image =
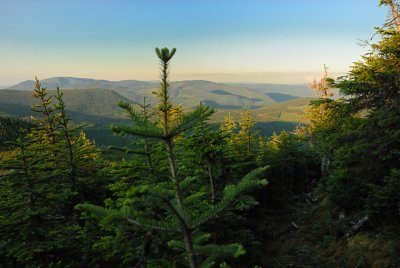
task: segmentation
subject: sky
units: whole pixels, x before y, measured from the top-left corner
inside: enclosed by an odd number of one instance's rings
[[[387,17],[387,8],[377,6],[379,0],[147,0],[0,0],[0,86],[9,86],[36,76],[40,79],[61,76],[114,80],[158,80],[159,65],[154,51],[155,47],[177,47],[177,52],[171,65],[171,80],[199,79],[217,81],[246,82],[301,83],[321,72],[325,63],[332,73],[343,73],[369,49],[359,45],[359,40],[368,40],[374,35],[374,27],[382,25]]]

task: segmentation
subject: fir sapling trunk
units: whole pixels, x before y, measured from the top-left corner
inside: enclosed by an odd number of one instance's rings
[[[35,119],[39,125],[44,126],[45,130],[50,138],[50,141],[52,146],[51,151],[52,149],[52,156],[55,158],[57,154],[56,149],[56,143],[57,143],[55,135],[56,125],[56,121],[55,123],[53,115],[54,110],[50,107],[51,101],[51,96],[47,98],[47,92],[46,87],[42,87],[40,82],[36,76],[35,79],[35,83],[33,97],[39,100],[40,103],[33,106],[32,109],[35,112],[41,113],[46,118],[42,119]]]
[[[198,267],[195,259],[195,255],[192,238],[191,230],[186,226],[185,219],[184,209],[183,194],[180,186],[180,182],[177,173],[175,161],[175,157],[173,151],[173,144],[172,137],[166,140],[169,161],[172,178],[174,184],[175,192],[176,197],[178,206],[178,212],[183,222],[181,223],[182,233],[184,240],[185,248],[187,252],[188,258],[189,263],[191,268],[195,268]]]
[[[250,154],[251,146],[251,131],[252,130],[248,129],[247,142],[247,153]]]
[[[177,216],[181,223],[181,230],[184,240],[185,249],[188,257],[188,261],[191,268],[197,268],[198,266],[196,262],[191,230],[186,226],[185,217],[184,197],[181,188],[179,177],[177,171],[173,146],[174,148],[173,139],[174,137],[169,135],[170,122],[169,121],[170,112],[173,108],[169,100],[169,94],[168,89],[169,85],[168,80],[168,63],[176,51],[174,48],[171,52],[166,48],[159,50],[157,47],[156,52],[161,62],[161,80],[159,96],[161,100],[159,107],[162,116],[163,124],[164,138],[168,155],[168,159],[170,167],[171,177],[173,183],[178,207]]]
[[[207,157],[206,163],[207,161],[207,167],[210,184],[211,196],[211,201],[213,205],[215,202],[215,196],[214,179],[212,173],[212,166],[210,161]],[[205,136],[205,131],[204,122],[205,121],[201,120],[201,127],[203,143],[204,146],[207,146],[207,142]]]
[[[144,148],[147,162],[149,167],[149,171],[152,176],[155,176],[155,171],[153,163],[151,156],[151,153],[149,149],[148,141],[145,137],[144,139]]]
[[[147,162],[149,167],[150,174],[153,176],[155,176],[155,171],[153,163],[151,156],[151,152],[149,146],[148,140],[145,136],[144,139],[144,149],[146,157]],[[149,114],[148,116],[147,107],[150,105],[146,105],[146,97],[144,97],[143,102],[142,109],[143,117],[146,122],[148,122],[150,118]]]
[[[208,171],[209,179],[210,183],[211,195],[211,201],[213,205],[215,202],[215,192],[214,181],[212,173],[212,167],[210,161],[207,161]]]
[[[67,157],[68,161],[68,174],[67,172],[69,183],[70,181],[72,191],[75,192],[77,189],[77,179],[75,159],[74,155],[71,131],[68,125],[69,119],[66,114],[65,109],[65,104],[62,98],[64,94],[60,93],[58,86],[57,88],[57,93],[56,98],[58,102],[56,106],[60,113],[58,119],[60,128],[65,139],[66,144],[66,148],[68,153]]]
[[[33,189],[34,186],[30,177],[28,167],[29,169],[28,165],[25,152],[25,144],[21,144],[20,148],[21,152],[21,156],[22,164],[23,171],[27,185],[28,185],[30,194],[29,195],[29,204],[32,206],[34,206]]]
[[[71,188],[74,193],[76,190],[76,170],[74,156],[73,150],[73,146],[71,140],[71,138],[68,132],[67,125],[65,125],[64,134],[66,140],[66,144],[68,152],[68,164],[69,168],[68,173],[69,180],[71,184]]]

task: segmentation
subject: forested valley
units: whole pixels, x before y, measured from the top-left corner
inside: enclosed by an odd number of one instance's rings
[[[378,267],[400,267],[400,22],[398,5],[393,1],[382,1],[381,5],[392,7],[392,16],[376,33],[380,40],[370,46],[370,51],[354,64],[347,76],[331,79],[327,67],[323,77],[309,85],[317,94],[307,113],[307,124],[296,129],[264,136],[255,130],[254,116],[248,106],[243,109],[239,121],[227,115],[221,124],[210,123],[210,118],[215,110],[201,103],[192,111],[175,104],[169,91],[174,59],[180,53],[176,49],[155,48],[160,65],[160,86],[154,94],[159,104],[151,106],[144,97],[141,103],[120,102],[119,106],[129,120],[127,124],[118,123],[110,126],[114,136],[131,138],[122,146],[99,147],[85,135],[85,124],[75,124],[66,109],[61,88],[51,95],[37,78],[33,92],[32,122],[0,116],[0,267]],[[337,89],[341,96],[333,97],[331,89]]]

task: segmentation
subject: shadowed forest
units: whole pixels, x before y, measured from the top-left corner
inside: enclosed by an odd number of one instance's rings
[[[174,73],[173,64],[180,51],[173,48],[155,48],[155,59],[160,65],[159,88],[154,92],[155,106],[145,97],[139,102],[120,101],[118,105],[125,119],[116,120],[109,131],[118,142],[106,148],[86,136],[87,125],[74,122],[74,114],[69,114],[62,89],[50,92],[36,79],[32,94],[31,121],[5,116],[0,117],[0,267],[290,267],[400,267],[400,27],[399,6],[395,1],[381,0],[381,5],[389,7],[392,13],[382,27],[376,29],[376,42],[370,45],[370,51],[354,64],[347,76],[331,79],[327,67],[323,76],[309,85],[318,97],[310,100],[304,123],[292,131],[276,131],[269,135],[256,126],[256,116],[248,106],[239,112],[219,114],[220,121],[213,119],[219,112],[203,103],[190,110],[175,104],[171,91],[170,73]],[[219,89],[218,95],[234,95]],[[291,98],[274,94],[275,98]]]

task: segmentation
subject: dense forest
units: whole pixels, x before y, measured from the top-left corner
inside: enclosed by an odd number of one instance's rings
[[[130,123],[113,124],[110,131],[125,141],[124,146],[101,149],[85,135],[85,126],[73,123],[71,115],[67,113],[62,91],[58,89],[52,96],[37,78],[33,91],[32,123],[4,117],[0,119],[0,267],[400,267],[400,28],[399,5],[394,1],[382,0],[381,5],[390,6],[392,15],[376,33],[380,38],[378,42],[370,45],[370,51],[354,64],[347,76],[330,79],[327,67],[323,77],[309,85],[319,97],[311,101],[306,124],[291,132],[285,130],[265,137],[257,131],[251,109],[244,107],[238,120],[229,115],[217,126],[209,121],[215,110],[201,103],[195,109],[187,111],[174,103],[170,93],[169,73],[177,49],[157,48],[156,54],[160,64],[160,87],[154,94],[158,101],[156,106],[148,104],[145,97],[141,104],[119,103]],[[339,89],[340,97],[332,97],[331,89]]]

